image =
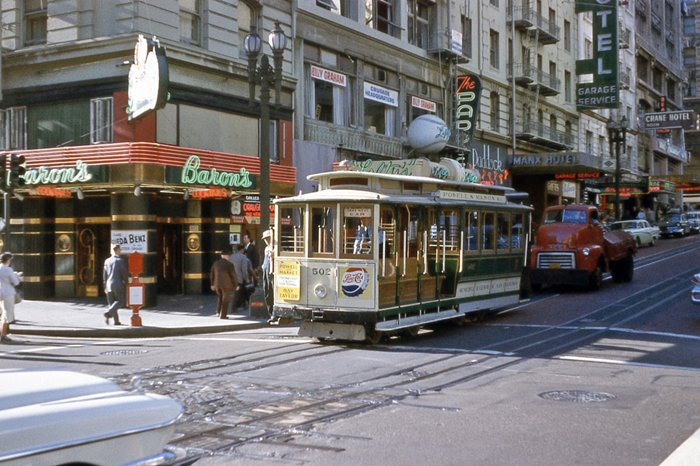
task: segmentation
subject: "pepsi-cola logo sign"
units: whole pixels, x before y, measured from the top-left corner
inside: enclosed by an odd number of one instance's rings
[[[369,273],[366,269],[357,267],[352,267],[346,269],[342,276],[341,281],[342,290],[345,295],[349,297],[355,297],[360,295],[367,289],[369,282]]]

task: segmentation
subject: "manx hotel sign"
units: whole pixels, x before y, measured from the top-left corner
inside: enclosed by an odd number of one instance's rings
[[[592,81],[586,78],[586,82],[578,82],[576,88],[576,104],[578,110],[598,108],[618,108],[620,104],[619,95],[619,53],[618,30],[618,0],[575,0],[575,10],[576,14],[591,12],[593,19],[593,57],[576,61],[576,73],[581,79],[581,76],[592,77]]]

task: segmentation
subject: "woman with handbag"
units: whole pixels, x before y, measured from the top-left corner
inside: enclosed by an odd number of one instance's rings
[[[0,294],[2,298],[0,301],[0,305],[2,312],[0,319],[1,326],[0,331],[0,341],[6,341],[10,340],[7,335],[10,331],[10,324],[15,321],[14,310],[17,290],[14,288],[20,284],[20,280],[19,276],[13,269],[11,265],[13,255],[9,252],[5,252],[0,255]]]

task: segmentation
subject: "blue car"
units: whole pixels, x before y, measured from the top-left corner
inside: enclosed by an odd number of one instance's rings
[[[672,213],[664,215],[659,223],[660,234],[664,238],[672,236],[677,236],[682,237],[690,233],[690,223],[686,215],[681,213]]]

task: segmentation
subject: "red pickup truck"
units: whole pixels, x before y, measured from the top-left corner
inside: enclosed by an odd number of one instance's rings
[[[638,248],[632,236],[623,231],[606,231],[599,220],[599,212],[595,206],[579,204],[549,206],[544,212],[542,223],[537,230],[534,243],[531,249],[528,267],[530,282],[534,290],[544,285],[556,285],[565,284],[586,286],[592,290],[600,289],[603,272],[610,272],[615,282],[628,282],[632,280],[634,271],[634,255]]]

